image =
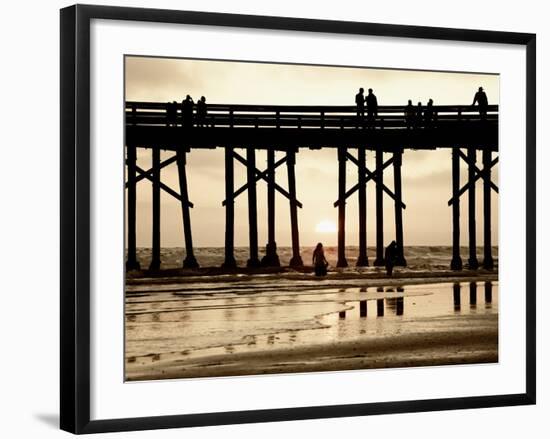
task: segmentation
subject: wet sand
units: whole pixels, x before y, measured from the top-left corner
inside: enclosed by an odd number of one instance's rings
[[[457,277],[455,273],[413,273],[389,279],[373,274],[368,279],[355,273],[336,272],[319,281],[307,273],[267,274],[263,275],[185,276],[182,280],[169,277],[128,281],[126,296],[126,380],[138,380],[245,375],[476,363],[498,362],[498,290],[497,273],[466,272]]]

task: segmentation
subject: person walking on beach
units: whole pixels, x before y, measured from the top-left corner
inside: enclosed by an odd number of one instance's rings
[[[397,245],[395,241],[392,241],[389,245],[385,250],[385,263],[386,271],[388,276],[392,276],[393,270],[394,267],[397,259]]]
[[[360,88],[358,93],[357,93],[355,97],[355,101],[357,109],[357,126],[361,125],[363,128],[364,126],[365,104],[364,89]]]
[[[480,116],[481,120],[485,120],[487,115],[488,99],[486,94],[483,89],[483,87],[479,87],[479,88],[474,97],[474,99],[472,105],[473,107],[477,102]]]
[[[325,257],[322,243],[319,242],[314,250],[313,255],[312,261],[314,266],[315,274],[317,276],[325,276],[327,273],[328,262]]]
[[[189,128],[193,127],[193,114],[194,102],[190,95],[187,95],[185,99],[182,102],[182,109],[183,125],[185,128]]]
[[[205,96],[201,96],[200,100],[197,103],[197,127],[204,127],[206,121],[207,113],[207,106]]]
[[[378,106],[377,97],[373,94],[373,89],[369,88],[368,90],[368,94],[365,99],[366,104],[367,108],[367,118],[370,126],[374,127],[374,121],[378,114]]]

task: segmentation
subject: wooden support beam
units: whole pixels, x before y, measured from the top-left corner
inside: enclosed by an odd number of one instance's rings
[[[142,168],[140,174],[136,179],[136,183],[137,183],[147,178],[152,176],[153,170],[153,168],[151,168],[146,171],[145,172]],[[160,169],[162,169],[167,166],[177,161],[177,156],[175,155],[167,159],[160,163]],[[128,181],[126,184],[126,188],[128,188]]]
[[[194,255],[190,214],[189,209],[189,202],[186,169],[186,152],[182,150],[178,150],[176,154],[177,156],[177,162],[179,182],[181,198],[182,217],[183,225],[186,256],[183,262],[183,268],[198,268],[199,265]]]
[[[364,174],[366,174],[366,178],[363,180],[365,184],[372,180],[376,180],[377,171],[372,172],[365,166],[363,166]],[[358,182],[357,184],[347,191],[346,190],[345,199],[348,198],[359,189],[360,185]],[[360,162],[348,152],[346,155],[346,158],[354,163],[358,168]],[[393,157],[386,161],[382,167],[383,170],[390,166],[393,162]],[[339,201],[340,200],[336,200],[333,204],[334,207],[338,207]],[[387,188],[386,188],[392,197],[393,198],[394,194]],[[402,203],[402,207],[406,208],[405,204]]]
[[[358,164],[357,168],[358,172],[358,197],[359,219],[359,255],[355,265],[359,267],[364,266],[368,266],[367,245],[367,202],[366,189],[367,179],[365,171],[366,167],[366,152],[364,146],[359,146],[357,158]]]
[[[160,202],[161,189],[160,178],[160,148],[152,148],[152,164],[153,170],[152,183],[152,257],[149,270],[159,270],[161,265],[160,252],[161,248],[160,233],[160,213],[161,215]]]
[[[127,205],[128,212],[127,216],[128,220],[127,229],[127,253],[126,270],[128,271],[141,269],[137,258],[136,235],[136,148],[133,146],[128,146],[126,150],[127,152],[127,178],[128,182]]]
[[[491,159],[492,154],[491,149],[487,148],[482,151],[483,171],[485,173],[483,189],[483,199],[484,221],[484,253],[483,268],[491,271],[494,267],[494,263],[492,255],[491,232]]]
[[[255,176],[255,181],[257,182],[262,179],[266,180],[269,187],[269,169],[266,169]],[[248,183],[246,183],[234,192],[233,197],[234,199],[244,192],[248,189]],[[277,161],[274,165],[274,170],[286,162],[287,157],[283,157]],[[222,201],[222,206],[225,206],[226,200]],[[276,189],[275,184],[273,189]]]
[[[257,198],[255,174],[256,167],[255,162],[255,151],[254,147],[247,147],[246,151],[248,194],[248,209],[249,231],[249,258],[247,262],[247,267],[260,267],[260,261],[258,255],[258,240],[257,217]]]
[[[452,208],[453,240],[453,254],[451,264],[451,270],[462,270],[462,260],[460,256],[460,199],[458,194],[460,183],[460,157],[458,148],[452,149],[452,179],[453,201]]]
[[[395,209],[395,219],[397,254],[395,265],[405,267],[407,264],[404,255],[403,219],[402,208],[402,186],[401,171],[403,150],[401,149],[394,152],[394,175]]]
[[[226,147],[224,151],[225,155],[225,195],[226,199],[225,210],[225,258],[222,267],[228,269],[236,268],[237,264],[234,255],[234,178],[233,147]]]
[[[165,184],[161,182],[159,182],[160,188],[170,195],[176,199],[181,202],[183,200],[182,199],[181,195]],[[137,166],[136,165],[136,169],[139,174],[143,175],[146,171]],[[153,177],[147,175],[144,177],[152,182],[154,181]],[[189,207],[192,208],[194,207],[193,203],[188,200],[187,202]]]
[[[482,178],[486,179],[486,175],[487,175],[484,171],[479,169],[475,164],[475,160],[472,162],[468,154],[468,157],[463,151],[459,150],[460,157],[470,166],[472,166],[473,169],[478,176],[479,174],[481,179]],[[489,182],[493,190],[498,193],[500,191],[499,190],[495,183],[491,181],[489,177]],[[491,168],[493,165],[492,163]]]
[[[376,169],[377,173],[375,181],[376,181],[376,258],[374,262],[374,266],[381,266],[385,265],[384,252],[384,244],[383,229],[384,225],[383,218],[383,188],[385,187],[383,183],[383,173],[382,169],[383,163],[383,151],[381,147],[378,147],[376,151]],[[392,198],[396,199],[392,194]]]
[[[296,182],[295,173],[296,149],[289,149],[287,152],[287,167],[290,207],[291,230],[292,246],[292,257],[289,265],[292,267],[300,267],[304,265],[300,254],[299,237],[298,222],[297,209],[298,203],[296,199]]]
[[[485,171],[481,170],[481,172],[475,165],[474,167],[476,174],[473,182],[468,181],[458,192],[459,197],[463,195],[470,188],[472,184],[474,184],[481,178],[485,179]],[[498,163],[499,159],[497,156],[496,158],[492,160],[490,164],[490,168],[494,167]],[[491,181],[490,183],[491,187],[495,192],[499,193],[498,187]],[[454,198],[455,197],[451,197],[448,201],[448,206],[452,205]]]
[[[468,162],[468,180],[469,184],[468,199],[468,220],[469,242],[469,251],[468,268],[474,270],[478,268],[479,264],[477,258],[476,249],[476,190],[475,179],[476,169],[475,165],[476,159],[476,149],[471,147],[468,150],[467,164]]]
[[[277,251],[275,236],[275,171],[276,167],[275,158],[275,149],[268,149],[267,154],[267,168],[265,172],[267,173],[267,212],[268,234],[268,241],[266,247],[266,253],[261,262],[261,266],[272,266],[279,267],[280,263]],[[286,162],[286,157],[278,162],[282,163]],[[257,175],[256,179],[260,179]]]
[[[286,197],[287,199],[291,199],[289,192],[288,192],[277,184],[274,184],[276,190]],[[233,154],[234,158],[245,166],[247,166],[247,160],[235,152]],[[253,173],[257,176],[266,181],[268,180],[264,173],[256,168],[254,168]],[[295,200],[296,205],[301,208],[304,206],[297,200]],[[249,181],[256,181],[255,179]]]
[[[345,255],[345,212],[346,204],[345,200],[346,184],[346,147],[340,146],[338,149],[338,197],[339,201],[338,206],[338,252],[337,267],[347,267],[348,265]]]

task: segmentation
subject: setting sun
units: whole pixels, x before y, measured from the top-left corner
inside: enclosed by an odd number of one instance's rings
[[[324,220],[320,222],[319,222],[316,227],[316,232],[323,233],[335,233],[337,229],[335,223],[329,220]]]

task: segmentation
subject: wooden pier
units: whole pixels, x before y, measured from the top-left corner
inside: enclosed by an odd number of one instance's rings
[[[355,262],[356,266],[367,266],[367,187],[368,182],[375,185],[376,232],[376,255],[373,265],[384,265],[384,221],[383,196],[389,196],[394,203],[395,240],[397,244],[397,265],[405,266],[403,222],[402,176],[400,172],[405,149],[419,150],[450,149],[452,165],[451,197],[447,204],[451,206],[453,246],[451,268],[460,271],[463,267],[460,251],[460,197],[468,191],[468,222],[469,250],[467,268],[477,270],[476,235],[475,182],[483,179],[483,239],[484,249],[482,267],[490,270],[494,266],[491,244],[491,191],[499,189],[491,179],[491,169],[498,161],[498,106],[488,106],[486,115],[480,115],[478,108],[471,106],[432,106],[433,116],[406,120],[403,106],[380,106],[373,121],[357,116],[355,106],[296,106],[208,105],[205,118],[194,113],[192,120],[183,120],[181,109],[165,103],[127,102],[125,108],[125,131],[128,202],[127,244],[128,248],[127,270],[140,269],[136,254],[136,185],[144,179],[152,182],[152,248],[151,271],[161,267],[160,194],[162,189],[181,202],[186,257],[182,263],[183,268],[196,268],[200,265],[194,256],[190,209],[194,207],[188,196],[186,157],[194,149],[225,148],[225,200],[221,201],[225,209],[225,268],[236,268],[234,253],[234,199],[246,191],[248,196],[249,256],[247,267],[280,266],[276,245],[275,198],[277,192],[289,201],[292,248],[291,267],[303,266],[300,253],[298,211],[303,206],[297,197],[295,165],[300,149],[337,148],[338,198],[333,204],[338,210],[338,267],[349,266],[345,254],[346,236],[345,231],[346,200],[357,191],[359,211],[359,256]],[[265,254],[260,258],[258,243],[257,182],[267,183],[268,237]],[[165,185],[161,178],[161,170],[174,162],[178,166],[179,192]],[[150,170],[142,170],[136,163],[136,148],[151,148],[152,166]],[[234,186],[234,171],[235,161],[247,168],[247,182],[237,190]],[[286,190],[276,181],[276,169],[284,163],[287,167],[288,181]],[[346,180],[346,169],[349,163],[357,168],[357,181],[349,190]],[[255,166],[257,150],[267,150],[267,169],[262,171]],[[384,184],[384,170],[393,165],[393,191]],[[460,160],[468,165],[467,184],[460,186]],[[173,157],[160,161],[160,150],[174,151]],[[374,158],[375,166],[372,170],[367,167],[367,158]],[[283,152],[285,156],[276,161],[275,151]],[[478,151],[481,155],[481,168],[477,166]],[[384,154],[391,154],[390,158],[384,161]]]

